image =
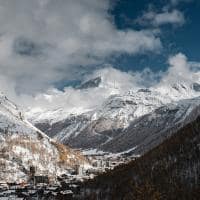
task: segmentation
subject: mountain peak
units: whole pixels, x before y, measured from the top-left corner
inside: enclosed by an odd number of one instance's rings
[[[102,79],[99,75],[99,77],[93,78],[84,82],[80,85],[76,88],[78,89],[85,89],[98,87],[102,81]]]

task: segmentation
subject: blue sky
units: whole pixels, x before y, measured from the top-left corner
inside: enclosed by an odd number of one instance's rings
[[[164,70],[168,67],[167,60],[169,56],[181,52],[185,54],[191,60],[200,61],[200,47],[199,43],[200,29],[200,1],[194,0],[193,1],[187,2],[182,1],[175,7],[185,14],[185,23],[181,26],[172,26],[168,24],[161,27],[162,34],[161,35],[161,39],[163,44],[163,48],[161,52],[157,53],[146,53],[142,55],[136,55],[132,56],[126,55],[121,56],[112,63],[118,68],[126,71],[129,70],[140,70],[146,67],[148,67],[155,71],[160,70]],[[143,29],[143,27],[133,22],[135,19],[148,9],[150,4],[155,7],[158,12],[165,6],[169,3],[169,1],[147,0],[119,0],[116,4],[111,13],[113,14],[115,21],[116,26],[120,29]]]

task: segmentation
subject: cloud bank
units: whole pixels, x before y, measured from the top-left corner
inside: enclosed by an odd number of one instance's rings
[[[36,108],[32,111],[37,111],[42,109],[54,109],[65,108],[66,112],[73,113],[86,111],[96,107],[103,103],[103,101],[111,95],[118,94],[124,94],[130,91],[136,91],[139,89],[143,88],[158,89],[156,90],[161,91],[160,89],[172,87],[175,83],[183,83],[189,85],[193,83],[200,83],[200,75],[199,71],[200,63],[188,61],[187,57],[181,53],[177,54],[169,57],[168,64],[169,62],[169,66],[167,71],[162,71],[155,73],[148,69],[138,72],[123,72],[119,70],[115,69],[111,66],[109,66],[103,69],[99,69],[95,71],[91,74],[85,77],[85,81],[98,77],[102,77],[102,81],[99,87],[84,89],[77,89],[70,87],[66,87],[63,92],[54,88],[50,89],[45,93],[41,93],[34,98],[30,99],[30,96],[23,96],[24,104],[28,102],[27,106],[31,106],[31,108]],[[28,101],[25,100],[29,97]]]
[[[110,56],[124,53],[133,55],[150,51],[158,51],[162,46],[158,33],[152,30],[118,30],[115,25],[112,16],[108,13],[112,5],[109,0],[52,0],[20,0],[16,1],[10,0],[0,0],[0,84],[3,91],[13,98],[15,93],[22,94],[34,94],[38,92],[44,91],[55,83],[65,79],[76,78],[79,74],[80,66],[82,71],[93,65],[98,65],[104,62],[105,59]]]
[[[191,84],[196,82],[200,82],[200,66],[198,62],[194,62],[188,61],[188,58],[183,53],[179,53],[173,56],[170,56],[168,60],[169,66],[168,70],[162,78],[159,84],[162,85],[162,84],[167,85],[182,82],[182,83]]]

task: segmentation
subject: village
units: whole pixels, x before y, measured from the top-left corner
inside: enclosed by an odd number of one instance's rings
[[[134,158],[121,155],[113,155],[104,153],[104,154],[85,155],[91,163],[91,167],[89,168],[82,165],[78,165],[73,169],[69,169],[67,173],[62,175],[53,177],[48,175],[48,173],[37,171],[37,167],[33,166],[30,166],[29,173],[29,181],[20,183],[11,183],[0,181],[0,199],[17,199],[19,200],[31,198],[32,199],[39,199],[43,198],[48,197],[59,199],[59,198],[63,199],[71,199],[76,195],[78,196],[80,192],[80,184],[87,180],[92,179],[97,175],[113,169],[117,166],[128,162]]]

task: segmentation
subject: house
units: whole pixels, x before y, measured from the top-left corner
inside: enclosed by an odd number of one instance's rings
[[[45,184],[49,184],[49,177],[46,175],[35,175],[34,178],[34,183],[37,184],[41,183]]]

